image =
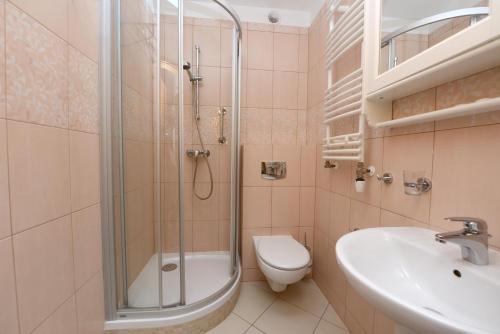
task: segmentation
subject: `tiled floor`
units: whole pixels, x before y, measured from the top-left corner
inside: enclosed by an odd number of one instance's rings
[[[218,326],[207,334],[348,334],[347,329],[314,282],[310,279],[306,279],[296,284],[289,286],[285,292],[279,294],[272,291],[266,282],[242,282],[240,296],[237,304],[230,316]]]

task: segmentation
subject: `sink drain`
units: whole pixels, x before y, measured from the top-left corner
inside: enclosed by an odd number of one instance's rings
[[[166,272],[175,271],[173,270],[177,269],[177,264],[173,263],[169,263],[162,266],[162,271]]]

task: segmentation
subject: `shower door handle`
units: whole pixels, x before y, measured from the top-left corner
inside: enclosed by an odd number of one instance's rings
[[[227,112],[227,111],[225,107],[221,107],[218,112],[219,118],[219,126],[220,128],[218,141],[221,145],[222,144],[226,143],[226,138],[224,135],[224,118]]]

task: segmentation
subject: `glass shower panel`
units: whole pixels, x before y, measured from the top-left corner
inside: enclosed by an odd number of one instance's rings
[[[212,1],[184,1],[184,112],[185,152],[181,152],[184,159],[185,226],[185,269],[186,303],[191,304],[204,299],[217,292],[231,279],[229,243],[230,238],[231,140],[232,73],[233,25],[228,14]]]
[[[155,208],[155,97],[157,58],[157,12],[154,1],[128,0],[115,2],[117,14],[115,37],[120,50],[115,55],[118,66],[117,79],[121,83],[115,95],[119,101],[118,108],[113,109],[113,166],[115,197],[115,228],[118,304],[120,308],[144,308],[159,307],[158,279],[159,275],[157,234],[159,225],[154,223],[156,219]]]
[[[178,306],[181,301],[180,289],[181,283],[180,243],[179,196],[179,124],[178,120],[179,108],[179,96],[178,73],[179,60],[178,51],[178,34],[179,24],[177,3],[164,0],[160,2],[161,13],[160,18],[160,116],[161,116],[159,137],[160,147],[159,153],[160,163],[160,182],[161,194],[159,203],[161,211],[160,230],[161,230],[162,272],[163,307],[169,307]]]

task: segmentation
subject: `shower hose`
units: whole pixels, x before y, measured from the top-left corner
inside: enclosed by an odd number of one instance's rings
[[[204,196],[197,193],[196,187],[196,183],[199,161],[200,157],[198,154],[195,158],[195,167],[193,175],[193,192],[196,197],[200,200],[206,200],[210,198],[213,192],[214,183],[213,180],[213,175],[208,155],[204,156],[208,169],[210,181],[210,188],[208,194]],[[199,126],[199,119],[195,118],[195,122],[198,136],[201,146],[202,152],[207,152],[204,145]]]

